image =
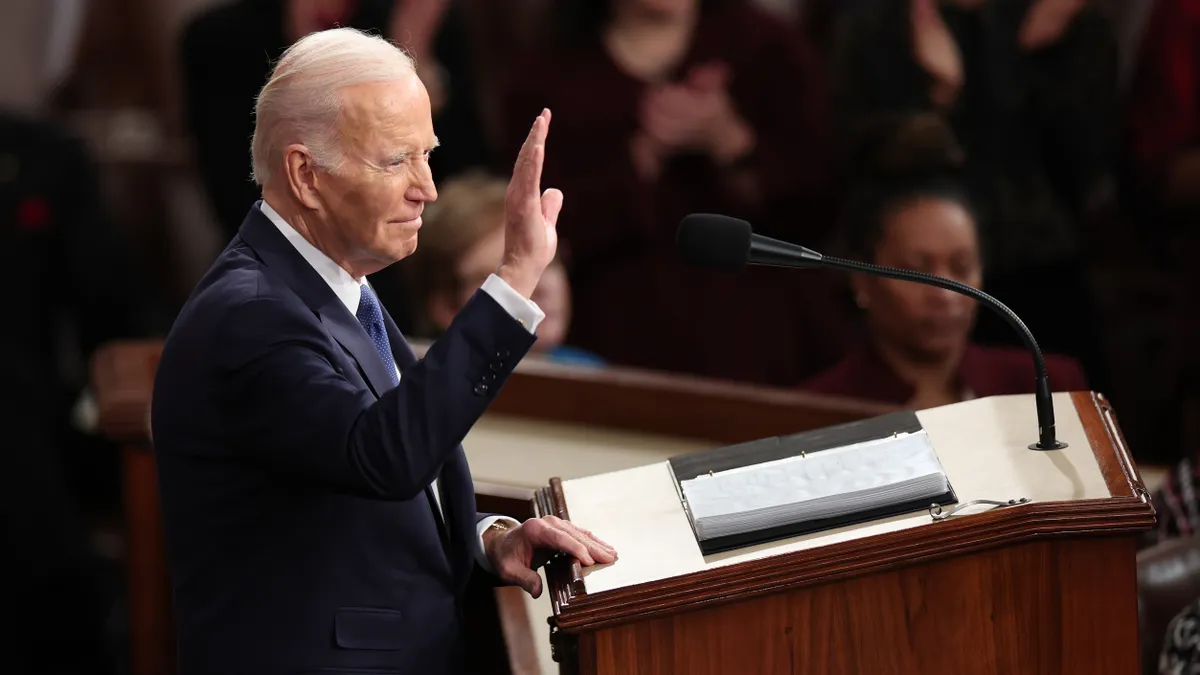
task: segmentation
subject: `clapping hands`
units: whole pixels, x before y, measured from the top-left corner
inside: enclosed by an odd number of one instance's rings
[[[644,175],[655,173],[666,158],[682,152],[701,152],[721,161],[743,153],[753,145],[753,134],[745,120],[740,116],[729,93],[730,69],[725,63],[714,62],[694,67],[682,82],[659,85],[649,89],[643,98],[639,110],[640,130],[633,142],[635,163]]]

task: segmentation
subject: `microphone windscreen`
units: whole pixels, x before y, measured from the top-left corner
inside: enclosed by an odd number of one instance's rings
[[[744,268],[748,260],[753,229],[749,222],[728,216],[712,214],[692,214],[683,218],[677,231],[676,245],[679,255],[688,262],[697,266],[737,271]]]

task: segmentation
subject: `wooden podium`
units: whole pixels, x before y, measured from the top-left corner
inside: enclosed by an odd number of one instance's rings
[[[1135,534],[1153,525],[1155,515],[1107,400],[1094,393],[1055,394],[1059,439],[1070,444],[1065,450],[1042,452],[1026,448],[1037,437],[1036,413],[1031,395],[980,399],[917,413],[962,504],[974,500],[1031,500],[1027,503],[986,510],[971,507],[939,521],[924,511],[708,556],[700,553],[665,462],[578,479],[553,481],[535,497],[537,513],[566,517],[614,545],[621,556],[617,563],[582,570],[577,562],[555,561],[546,569],[553,608],[552,643],[563,672],[602,675],[754,673],[758,675],[947,673],[1049,675],[1139,672]]]

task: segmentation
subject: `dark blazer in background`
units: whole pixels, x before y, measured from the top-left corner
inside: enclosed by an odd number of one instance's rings
[[[462,594],[473,571],[478,519],[470,475],[460,443],[535,338],[483,291],[479,293],[419,362],[389,317],[384,316],[402,383],[394,389],[384,363],[362,327],[324,281],[258,208],[253,208],[236,236],[195,290],[168,336],[156,379],[152,411],[178,636],[180,671],[186,675],[327,672],[460,673],[464,642],[461,618]],[[429,485],[438,476],[445,527],[440,527]]]

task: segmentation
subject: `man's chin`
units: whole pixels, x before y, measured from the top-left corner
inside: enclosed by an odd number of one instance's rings
[[[413,236],[412,238],[395,244],[389,248],[389,254],[388,256],[393,263],[410,256],[417,250],[418,246],[417,237]]]

